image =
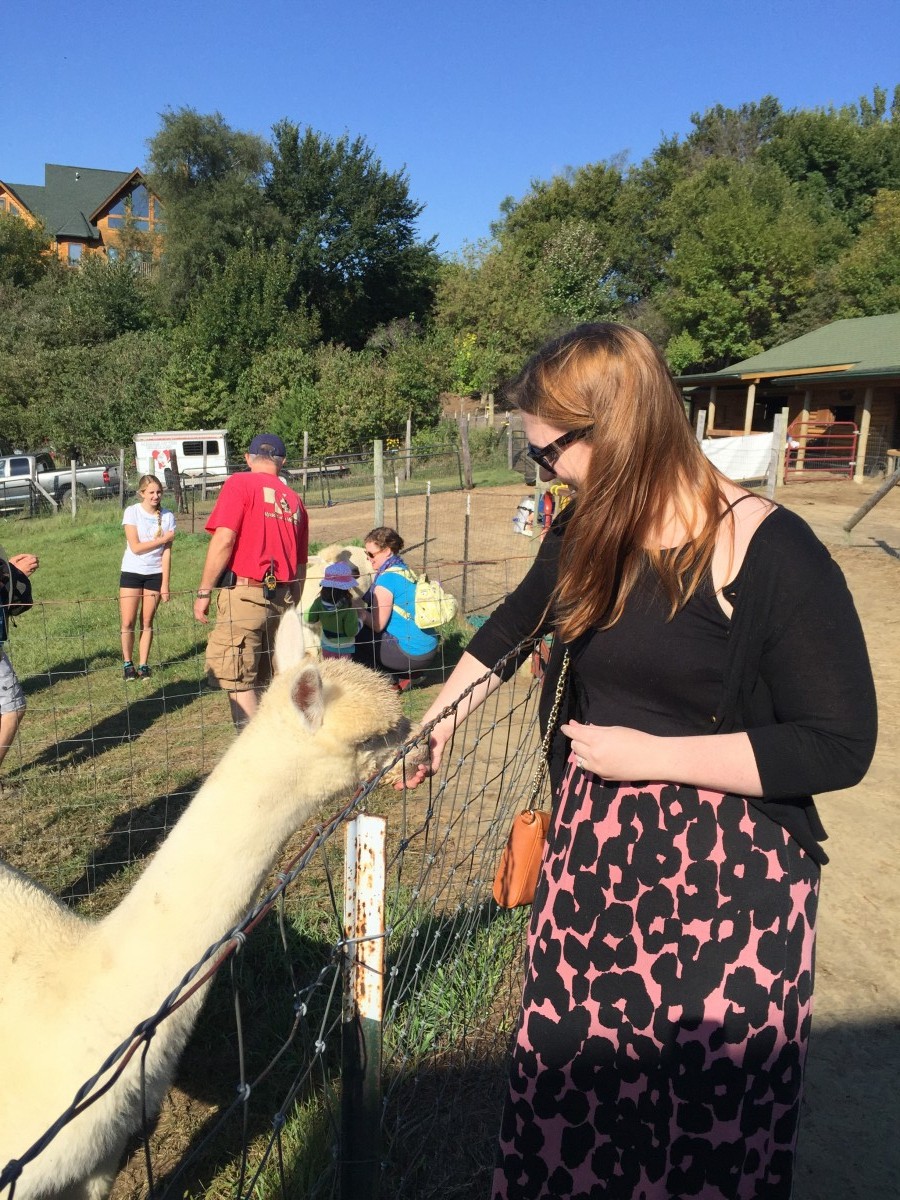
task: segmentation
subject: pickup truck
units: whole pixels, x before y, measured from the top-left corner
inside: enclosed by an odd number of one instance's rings
[[[29,485],[35,482],[59,504],[64,504],[69,500],[71,489],[71,467],[55,463],[50,455],[44,452],[32,453],[14,453],[0,459],[0,513],[7,514],[28,508],[39,501],[40,493]],[[113,464],[92,466],[77,466],[75,483],[78,499],[95,499],[117,496],[119,489],[118,467]]]

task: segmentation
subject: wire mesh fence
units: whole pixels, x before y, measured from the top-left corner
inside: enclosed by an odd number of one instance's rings
[[[110,1052],[63,1113],[47,1113],[47,1133],[31,1146],[9,1146],[0,1134],[0,1195],[27,1194],[28,1167],[72,1121],[90,1124],[93,1105],[124,1070],[143,1059],[160,1027],[214,976],[210,997],[182,1066],[178,1084],[156,1124],[149,1109],[113,1195],[334,1196],[341,1194],[341,1042],[345,1015],[341,976],[347,940],[342,924],[343,822],[362,809],[386,816],[388,832],[383,1089],[378,1177],[385,1196],[466,1196],[476,1179],[487,1187],[503,1089],[505,1049],[515,1015],[525,913],[499,911],[490,899],[490,883],[512,817],[526,793],[536,750],[536,681],[524,667],[460,728],[448,748],[440,775],[418,790],[397,791],[378,776],[293,840],[264,898],[161,999],[159,1008]],[[17,666],[29,685],[31,710],[17,753],[17,775],[26,799],[13,810],[2,808],[5,857],[92,916],[114,909],[128,889],[140,862],[164,837],[232,736],[223,700],[202,687],[202,654],[176,601],[160,614],[161,652],[152,687],[139,693],[112,676],[105,651],[112,602],[76,603],[66,615],[40,604],[18,646]]]

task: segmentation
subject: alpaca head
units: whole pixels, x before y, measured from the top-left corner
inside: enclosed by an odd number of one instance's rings
[[[386,676],[355,663],[336,659],[318,662],[311,654],[306,630],[296,609],[289,609],[282,619],[276,636],[274,654],[275,676],[246,732],[265,739],[274,754],[284,755],[289,748],[302,765],[304,789],[325,797],[361,781],[391,761],[410,732],[410,724],[403,714],[400,699]]]

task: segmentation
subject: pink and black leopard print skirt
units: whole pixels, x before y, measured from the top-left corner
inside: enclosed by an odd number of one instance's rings
[[[701,1197],[705,1200],[789,1200],[810,1015],[819,868],[782,829],[740,797],[668,784],[607,784],[569,763],[554,813],[532,917],[522,1008],[516,1037],[493,1190],[494,1200],[524,1200],[536,1197],[642,1200]]]

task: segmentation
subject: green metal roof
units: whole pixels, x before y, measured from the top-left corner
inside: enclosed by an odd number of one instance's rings
[[[50,234],[57,237],[95,239],[100,235],[89,219],[101,204],[110,197],[133,175],[134,171],[111,171],[45,163],[45,186],[8,184],[34,215],[42,218]]]
[[[840,320],[786,343],[712,373],[701,373],[679,376],[678,381],[684,383],[717,383],[757,374],[774,376],[779,373],[818,369],[815,378],[826,378],[821,368],[847,366],[848,370],[835,372],[835,377],[848,378],[874,374],[900,374],[900,312],[880,316]]]

